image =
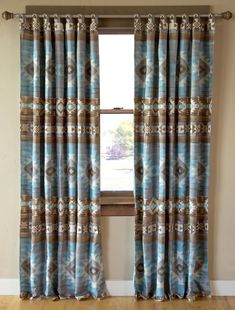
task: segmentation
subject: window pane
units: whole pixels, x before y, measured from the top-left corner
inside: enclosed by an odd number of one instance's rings
[[[100,73],[100,89],[101,109],[112,109],[115,107],[122,107],[128,109],[133,109],[134,103],[134,35],[99,35]]]
[[[111,190],[114,191],[133,191],[133,167],[134,163],[133,154],[133,114],[116,114],[116,115],[105,114],[101,116],[101,189],[103,191]]]

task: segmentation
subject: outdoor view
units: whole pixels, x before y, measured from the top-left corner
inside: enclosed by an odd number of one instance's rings
[[[100,73],[101,109],[111,109],[116,108],[133,109],[134,87],[133,73],[134,67],[133,58],[134,44],[132,35],[99,35],[100,44]],[[134,163],[133,156],[133,114],[101,114],[101,190],[133,190],[133,167]],[[115,59],[119,59],[118,63]]]

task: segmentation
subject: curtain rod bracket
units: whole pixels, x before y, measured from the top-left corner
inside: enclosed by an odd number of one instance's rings
[[[4,11],[2,14],[2,18],[6,20],[13,19],[14,17],[14,13],[8,12],[9,11]]]
[[[225,11],[227,12],[222,12],[221,15],[223,19],[228,20],[232,18],[233,16],[232,12],[230,11]]]

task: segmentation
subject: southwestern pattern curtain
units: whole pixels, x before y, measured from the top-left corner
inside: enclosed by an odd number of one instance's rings
[[[76,20],[69,17],[62,20],[57,17],[50,19],[46,16],[41,21],[36,14],[32,20],[21,19],[21,206],[20,275],[20,289],[22,298],[46,296],[71,297],[81,298],[90,296],[97,297],[103,297],[105,288],[101,253],[100,234],[99,175],[99,69],[98,38],[96,18],[92,16],[90,25],[86,25],[83,16],[79,16]]]
[[[135,20],[135,187],[136,212],[135,271],[134,279],[136,295],[143,298],[153,297],[160,300],[177,296],[191,298],[200,295],[210,295],[208,276],[207,246],[208,180],[209,168],[211,97],[211,89],[213,58],[214,32],[214,19],[211,14],[206,21],[201,21],[198,15],[194,16],[191,23],[185,15],[178,21],[173,15],[168,21],[163,15],[157,24],[150,14],[146,24],[137,16]]]

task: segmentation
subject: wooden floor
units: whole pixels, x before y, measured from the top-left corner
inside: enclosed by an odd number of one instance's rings
[[[160,302],[151,300],[146,301],[142,300],[137,300],[131,297],[108,297],[99,301],[89,299],[89,300],[78,301],[72,299],[55,301],[43,300],[23,301],[15,296],[0,296],[0,310],[16,310],[20,309],[25,310],[31,309],[36,310],[74,310],[72,309],[82,310],[152,310],[156,309],[161,310],[186,310],[190,309],[201,310],[230,310],[235,309],[235,297],[214,297],[210,299],[204,299],[191,302],[184,300],[178,300]]]

